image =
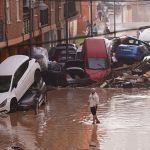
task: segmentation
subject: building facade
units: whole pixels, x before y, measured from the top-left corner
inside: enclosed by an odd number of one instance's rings
[[[63,42],[62,39],[65,39],[66,33],[71,34],[70,35],[74,33],[77,27],[77,23],[71,23],[75,21],[79,15],[80,11],[80,2],[76,2],[72,0],[63,1],[55,0],[5,0],[0,0],[0,62],[6,58],[11,55],[20,54],[30,55],[31,50],[33,46],[42,46],[48,49],[48,50],[59,42]],[[72,7],[71,12],[69,15],[70,10],[66,12],[66,7]],[[66,21],[69,27],[67,33],[66,30]]]
[[[78,19],[78,35],[80,35],[84,34],[84,33],[86,30],[87,22],[90,22],[91,24],[91,18],[93,23],[96,22],[97,12],[97,5],[96,1],[92,1],[92,6],[90,2],[91,1],[82,1],[81,4],[81,11],[80,15],[81,14],[79,18]],[[91,15],[91,6],[92,8],[92,18]]]

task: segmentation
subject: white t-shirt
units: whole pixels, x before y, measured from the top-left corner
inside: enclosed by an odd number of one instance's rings
[[[93,107],[99,104],[99,97],[97,93],[95,92],[93,95],[92,92],[89,96],[89,106],[92,107]]]

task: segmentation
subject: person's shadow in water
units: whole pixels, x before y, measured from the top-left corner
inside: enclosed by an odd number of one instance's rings
[[[93,128],[91,137],[91,141],[89,146],[89,150],[100,150],[99,147],[99,143],[97,137],[97,125],[94,125]]]

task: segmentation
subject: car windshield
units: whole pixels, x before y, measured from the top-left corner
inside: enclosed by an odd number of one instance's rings
[[[100,69],[104,69],[108,68],[108,59],[104,58],[88,58],[88,68],[91,69],[99,70]]]
[[[11,81],[12,76],[0,76],[0,93],[7,92],[8,91],[10,87]]]

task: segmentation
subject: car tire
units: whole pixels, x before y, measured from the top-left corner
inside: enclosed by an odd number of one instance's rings
[[[18,109],[18,104],[16,99],[12,99],[10,103],[10,113],[16,112]]]
[[[39,83],[39,82],[41,79],[41,74],[40,70],[36,70],[34,76],[34,82],[35,84]]]
[[[47,92],[45,92],[44,95],[44,99],[43,104],[46,104],[47,102]]]

